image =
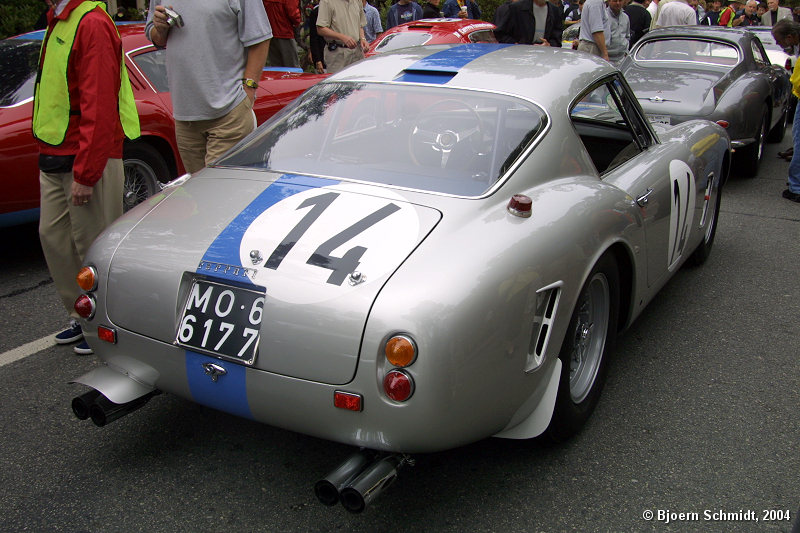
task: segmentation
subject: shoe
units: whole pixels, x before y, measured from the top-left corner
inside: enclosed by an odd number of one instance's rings
[[[70,323],[69,328],[59,333],[55,337],[55,342],[58,344],[71,344],[84,338],[80,324],[76,320],[71,320]]]
[[[782,197],[792,201],[795,202],[800,203],[800,194],[791,192],[788,188],[782,192]]]
[[[778,157],[790,161],[793,155],[793,147],[791,147],[784,151],[778,152]]]
[[[88,343],[84,339],[84,341],[77,345],[73,348],[74,352],[78,355],[89,355],[93,354],[93,350],[89,347]]]

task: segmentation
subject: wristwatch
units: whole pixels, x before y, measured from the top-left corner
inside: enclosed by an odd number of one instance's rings
[[[256,80],[248,78],[244,78],[241,80],[246,88],[256,89],[258,88],[258,84]]]

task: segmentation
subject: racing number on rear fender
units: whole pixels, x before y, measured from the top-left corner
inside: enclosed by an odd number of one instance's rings
[[[350,249],[342,257],[336,257],[331,255],[334,250],[400,209],[395,203],[389,203],[323,242],[306,261],[307,264],[333,270],[326,283],[337,285],[341,285],[347,275],[357,269],[361,258],[368,249],[362,246],[356,246]],[[304,200],[297,209],[314,206],[287,235],[275,249],[265,263],[265,267],[276,270],[289,252],[311,226],[340,194],[329,192],[324,194]]]
[[[683,160],[672,160],[669,165],[670,179],[670,228],[668,258],[668,267],[670,271],[676,266],[683,255],[688,241],[695,207],[696,186],[694,174],[691,169]]]

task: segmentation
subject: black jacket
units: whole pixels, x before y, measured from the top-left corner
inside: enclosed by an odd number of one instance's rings
[[[533,5],[533,0],[518,0],[508,6],[507,16],[500,23],[495,33],[497,41],[508,43],[532,44],[535,31],[535,22],[532,11]],[[548,13],[544,31],[544,37],[552,47],[561,47],[562,40],[563,20],[559,8],[547,2]]]

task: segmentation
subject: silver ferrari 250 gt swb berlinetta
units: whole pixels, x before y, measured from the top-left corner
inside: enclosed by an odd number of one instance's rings
[[[675,126],[651,125],[619,71],[603,60],[573,51],[511,45],[464,44],[409,48],[367,59],[317,84],[209,168],[180,179],[115,222],[93,245],[79,279],[84,292],[76,303],[88,341],[103,364],[75,381],[92,388],[72,401],[76,415],[102,425],[136,409],[161,390],[235,415],[361,448],[315,486],[320,499],[360,512],[414,454],[444,450],[489,437],[565,439],[579,430],[597,404],[613,342],[684,262],[702,263],[710,253],[730,158],[730,141],[724,129],[708,121],[688,121]]]

